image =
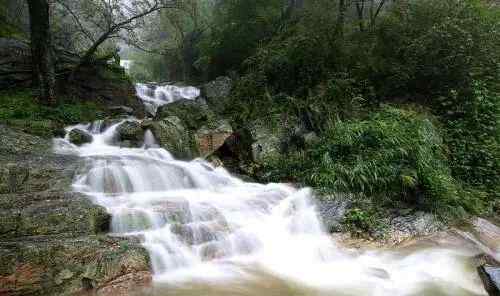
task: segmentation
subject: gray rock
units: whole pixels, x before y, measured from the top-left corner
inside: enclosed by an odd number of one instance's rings
[[[142,145],[144,140],[144,134],[145,132],[140,122],[136,121],[126,121],[117,128],[117,132],[118,136],[120,142],[128,141],[130,145],[128,146],[133,146],[138,147]]]
[[[280,154],[281,144],[281,135],[278,131],[274,130],[270,127],[261,122],[254,122],[250,128],[251,136],[252,134],[253,143],[251,147],[252,151],[252,156],[255,162],[263,162],[266,158],[276,156]]]
[[[151,274],[149,270],[149,257],[146,251],[140,246],[140,242],[133,239],[101,236],[85,236],[73,238],[59,235],[55,236],[41,236],[21,238],[14,240],[0,240],[0,291],[6,295],[71,295],[87,293],[91,295],[133,295],[132,291],[123,291],[119,294],[101,294],[100,291],[106,291],[116,285],[116,279],[136,274],[142,274],[142,281],[135,278],[123,280],[123,284],[130,283],[132,287],[139,287],[147,285],[151,282]]]
[[[319,197],[316,201],[316,205],[319,216],[323,224],[328,232],[338,232],[342,231],[342,222],[348,209],[349,209],[352,203],[350,199],[346,196],[342,195],[329,195]]]
[[[394,218],[391,220],[387,234],[387,238],[390,243],[397,244],[409,239],[422,236],[426,236],[440,231],[445,229],[445,225],[433,214],[419,211],[414,213]]]
[[[80,145],[92,142],[92,135],[85,131],[77,128],[75,128],[69,132],[69,138],[70,142],[76,145]]]
[[[165,118],[174,116],[180,119],[185,127],[190,130],[195,131],[205,125],[213,127],[217,121],[217,117],[202,100],[193,100],[183,99],[178,101],[159,107],[155,117],[156,120],[161,120]]]
[[[143,122],[143,127],[151,131],[160,146],[170,152],[175,157],[181,159],[191,159],[197,156],[198,154],[196,147],[195,141],[192,134],[185,126],[181,119],[175,116],[170,116],[157,121],[149,121]]]

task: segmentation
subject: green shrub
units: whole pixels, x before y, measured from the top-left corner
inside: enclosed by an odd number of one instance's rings
[[[500,95],[490,90],[484,82],[474,82],[471,90],[451,91],[449,96],[439,98],[441,107],[438,111],[446,129],[446,142],[450,150],[451,166],[455,177],[474,189],[484,191],[490,194],[492,198],[499,198],[498,189],[500,182],[500,145],[499,141],[500,107]]]
[[[86,122],[95,120],[104,116],[102,108],[91,102],[64,102],[55,107],[48,107],[37,103],[30,90],[21,90],[19,91],[0,92],[0,122],[7,123],[14,120],[20,121],[20,120],[36,122],[37,121],[53,121],[60,124],[67,125],[82,122]]]
[[[373,200],[380,207],[396,208],[407,207],[436,212],[462,214],[466,211],[476,213],[482,209],[482,202],[477,195],[466,192],[452,176],[446,155],[446,149],[439,130],[428,117],[416,112],[386,106],[364,120],[355,119],[344,121],[337,121],[331,124],[331,128],[325,132],[320,145],[299,155],[286,156],[279,160],[270,160],[268,169],[271,175],[267,179],[276,179],[288,176],[294,176],[302,183],[324,191],[350,193],[363,199]]]

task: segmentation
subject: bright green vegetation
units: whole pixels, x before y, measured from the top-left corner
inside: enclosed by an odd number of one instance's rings
[[[21,90],[17,91],[5,91],[0,93],[0,122],[14,127],[18,127],[24,129],[33,134],[50,137],[53,136],[53,132],[60,128],[70,124],[74,124],[82,122],[89,122],[104,116],[100,108],[94,102],[83,102],[79,101],[62,103],[55,107],[49,107],[38,103],[30,90]]]
[[[459,218],[466,212],[477,214],[483,210],[484,196],[479,192],[466,191],[452,175],[447,156],[447,147],[444,143],[440,131],[433,122],[433,117],[413,111],[384,106],[380,111],[372,114],[366,119],[353,119],[331,123],[331,127],[325,132],[319,145],[303,152],[270,160],[265,170],[270,172],[271,180],[281,180],[293,175],[300,182],[327,192],[337,192],[353,194],[358,199],[366,201],[365,206],[385,208],[411,208],[448,214]]]

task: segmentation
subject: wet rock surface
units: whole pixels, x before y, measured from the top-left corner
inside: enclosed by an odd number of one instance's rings
[[[112,291],[126,291],[122,287],[147,285],[151,279],[148,254],[141,246],[139,240],[127,238],[113,238],[105,235],[110,226],[110,215],[101,207],[96,205],[88,198],[82,194],[72,193],[71,185],[76,171],[82,163],[78,157],[65,155],[56,155],[52,153],[52,141],[14,130],[6,126],[0,126],[0,295],[71,295],[90,291],[99,295],[128,295],[115,293]]]
[[[178,116],[169,116],[160,120],[152,121],[148,120],[143,122],[143,128],[150,130],[161,147],[164,148],[177,158],[182,159],[191,159],[197,156],[198,153],[195,146],[194,139],[192,135],[183,123],[183,122]]]
[[[351,202],[348,198],[340,196],[329,195],[321,197],[316,200],[316,207],[319,216],[328,232],[338,232],[342,231],[342,223],[344,218],[347,211],[351,205]]]
[[[139,147],[143,144],[144,140],[144,130],[139,121],[126,121],[119,126],[117,131],[119,139],[118,139],[121,143],[128,142],[131,146],[135,147]]]
[[[446,229],[446,226],[434,215],[430,213],[420,212],[421,211],[413,213],[395,217],[390,222],[386,240],[391,244],[398,244],[409,239],[426,236]]]
[[[92,135],[85,131],[77,128],[70,131],[69,136],[70,142],[76,145],[80,145],[92,142]]]

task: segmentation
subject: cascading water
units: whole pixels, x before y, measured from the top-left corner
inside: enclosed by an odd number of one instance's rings
[[[138,83],[136,86],[136,93],[138,97],[142,100],[147,110],[150,114],[155,115],[158,108],[163,105],[177,101],[183,99],[188,99],[192,100],[200,96],[200,90],[194,87],[188,86],[184,87],[172,85],[159,85]]]
[[[158,148],[151,133],[147,130],[143,148],[120,148],[114,144],[119,123],[106,127],[100,121],[92,124],[74,126],[67,129],[82,128],[93,135],[93,142],[76,147],[66,139],[56,139],[56,152],[77,154],[86,159],[88,164],[74,182],[74,189],[87,195],[95,202],[107,208],[112,215],[112,231],[118,235],[132,235],[141,237],[144,245],[150,253],[158,295],[384,295],[485,295],[481,285],[467,261],[471,254],[467,251],[433,247],[408,252],[384,251],[359,252],[341,249],[323,229],[316,213],[311,190],[298,189],[282,184],[270,184],[266,185],[244,182],[232,176],[222,168],[216,168],[200,159],[187,162],[175,160],[168,151]]]

